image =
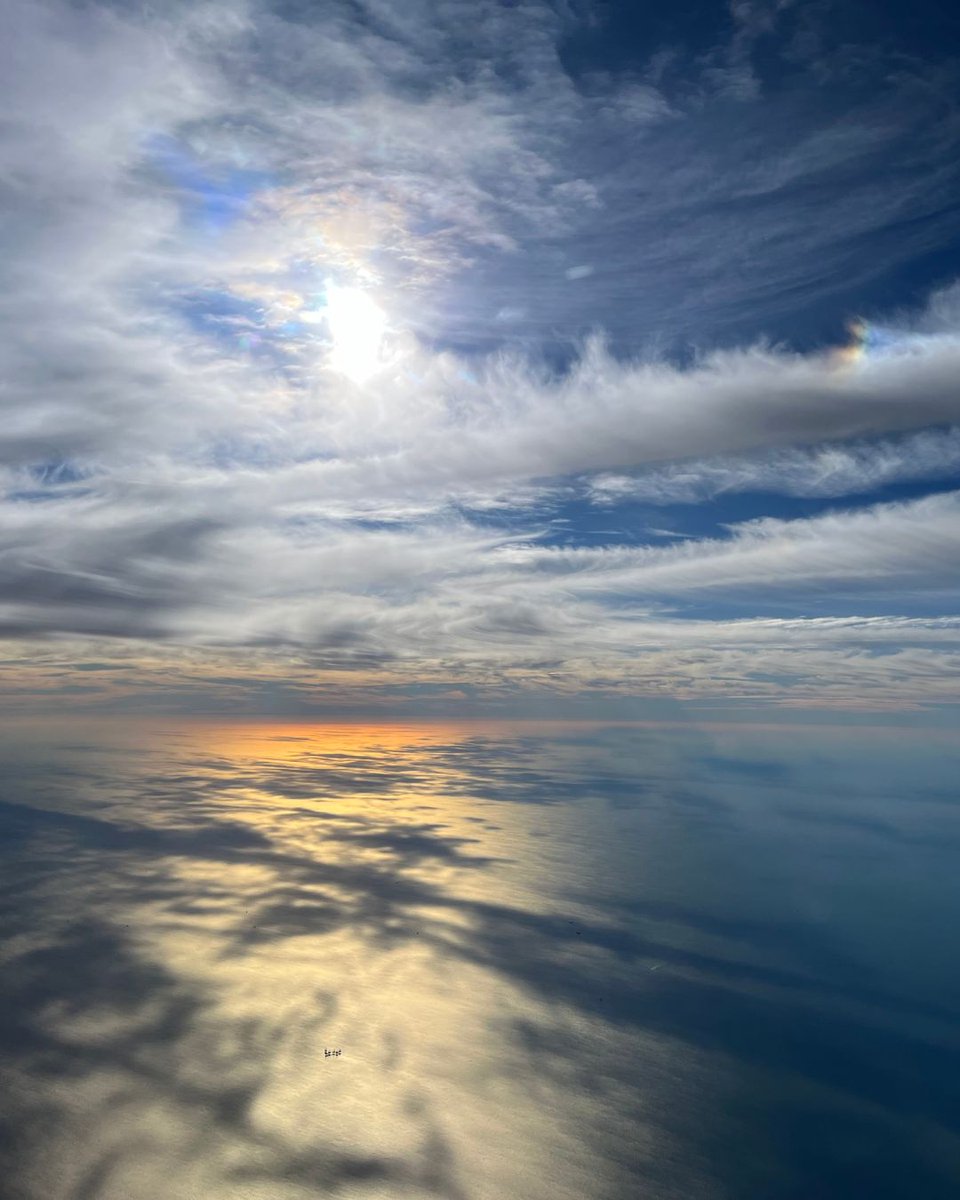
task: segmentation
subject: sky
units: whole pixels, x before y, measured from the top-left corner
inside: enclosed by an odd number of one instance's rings
[[[638,4],[561,0],[341,0],[140,4],[10,0],[0,52],[2,233],[0,628],[5,712],[667,717],[763,714],[792,719],[950,721],[955,712],[960,644],[960,16],[931,1],[745,0]]]

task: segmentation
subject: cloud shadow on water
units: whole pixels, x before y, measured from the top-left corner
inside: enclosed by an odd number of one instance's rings
[[[235,963],[269,971],[347,937],[365,961],[415,948],[440,974],[499,980],[526,999],[523,1013],[491,1007],[487,1024],[520,1055],[530,1088],[577,1079],[577,1090],[618,1121],[640,1120],[648,1041],[676,1048],[676,1071],[682,1080],[689,1056],[717,1067],[704,1121],[665,1100],[652,1128],[681,1142],[722,1187],[751,1195],[841,1197],[868,1186],[873,1197],[903,1197],[908,1179],[923,1178],[925,1197],[948,1197],[954,1184],[945,1116],[960,1107],[955,1012],[934,997],[907,997],[864,977],[827,931],[799,918],[736,918],[635,885],[613,901],[582,883],[573,897],[543,895],[535,906],[506,889],[500,875],[532,852],[522,836],[505,849],[476,818],[489,805],[508,805],[522,818],[544,804],[570,812],[591,803],[657,828],[665,812],[684,829],[702,826],[697,779],[658,765],[645,780],[629,755],[590,776],[587,749],[549,741],[471,741],[324,757],[290,742],[273,758],[175,753],[161,770],[149,756],[141,767],[110,759],[104,775],[63,775],[69,803],[36,808],[27,794],[3,801],[3,922],[12,950],[2,1008],[3,1052],[13,1079],[6,1105],[5,1172],[31,1200],[43,1193],[35,1163],[64,1121],[63,1087],[94,1098],[97,1136],[56,1196],[71,1200],[112,1200],[132,1158],[173,1156],[183,1170],[212,1170],[235,1185],[272,1182],[320,1195],[380,1184],[413,1194],[466,1198],[473,1194],[458,1145],[423,1087],[400,1089],[417,1137],[413,1150],[350,1149],[321,1140],[307,1147],[263,1125],[257,1106],[275,1082],[285,1039],[309,1040],[340,1019],[344,998],[337,984],[313,987],[282,1017],[262,1008],[223,1017],[217,979]],[[670,1195],[680,1169],[655,1155],[623,1161],[617,1183],[598,1184],[598,1196],[628,1196],[627,1178]],[[205,937],[205,971],[192,974],[162,952],[164,935]],[[599,1061],[592,1037],[568,1034],[602,1027],[621,1049],[619,1066]],[[730,806],[702,790],[702,806],[715,818]],[[446,808],[444,819],[422,819],[423,810]],[[752,775],[780,781],[785,772],[765,769]],[[736,1139],[755,1143],[756,1154],[743,1156]]]

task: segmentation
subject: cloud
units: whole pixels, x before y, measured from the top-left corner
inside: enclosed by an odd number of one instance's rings
[[[948,614],[957,572],[957,493],[892,506],[871,495],[900,480],[948,479],[960,463],[960,313],[954,288],[860,326],[845,351],[798,333],[798,348],[765,339],[771,313],[802,330],[811,310],[886,270],[872,240],[902,231],[888,258],[904,262],[944,240],[957,132],[950,120],[925,124],[947,84],[905,61],[894,79],[880,50],[863,59],[874,86],[842,95],[844,121],[831,117],[809,79],[839,79],[847,50],[796,51],[800,76],[768,95],[756,47],[801,19],[791,5],[737,5],[728,40],[697,60],[679,54],[618,73],[577,73],[560,52],[575,16],[548,4],[330,5],[322,8],[217,3],[151,12],[103,6],[16,5],[6,48],[7,121],[0,157],[10,221],[5,246],[0,538],[0,632],[29,648],[18,677],[41,698],[69,685],[108,703],[138,684],[51,674],[47,646],[71,645],[79,659],[127,663],[126,642],[160,700],[276,688],[297,705],[349,674],[357,696],[428,687],[776,696],[791,704],[837,655],[847,674],[824,690],[853,703],[859,678],[884,703],[902,697],[947,697],[935,657],[952,653],[952,626],[922,625],[931,612]],[[758,510],[723,536],[646,546],[638,535],[583,538],[589,505],[701,503],[728,491],[865,497],[865,508],[787,522]],[[330,297],[357,288],[384,313],[385,333],[356,382],[341,373]],[[758,683],[746,649],[708,650],[703,632],[762,630],[767,679]],[[891,645],[857,642],[866,626],[816,624],[879,612]],[[557,546],[555,512],[572,504],[571,541]],[[792,624],[761,624],[772,610],[806,630],[810,641],[794,648]],[[903,149],[903,170],[877,169]]]
[[[198,564],[165,558],[163,543],[112,580],[77,567],[69,577],[49,576],[8,619],[22,633],[42,631],[42,617],[63,630],[120,634],[132,643],[129,651],[96,650],[101,660],[138,663],[137,678],[103,678],[93,699],[108,704],[126,696],[152,692],[157,703],[231,706],[260,691],[278,688],[288,706],[343,706],[346,681],[354,702],[380,704],[392,694],[415,695],[418,687],[469,684],[502,701],[542,692],[752,700],[789,704],[835,703],[855,707],[948,702],[953,697],[960,628],[955,617],[810,617],[803,613],[822,596],[829,604],[914,605],[919,594],[948,602],[957,585],[957,494],[790,522],[768,519],[742,524],[725,540],[688,541],[668,548],[557,549],[479,534],[467,525],[414,531],[342,530],[292,544],[261,533],[245,547],[212,531],[197,531],[214,542]],[[16,680],[39,702],[67,681],[61,653],[31,644],[23,661],[11,665],[8,699],[23,704]],[[793,615],[735,620],[684,618],[684,605],[705,594],[784,608]],[[153,648],[144,643],[146,616],[164,626]],[[143,611],[144,576],[157,603]],[[92,647],[71,652],[80,660],[92,656]]]
[[[944,430],[927,430],[894,440],[840,442],[817,448],[782,450],[754,457],[704,459],[684,462],[630,476],[610,474],[591,477],[589,494],[597,505],[610,505],[629,498],[656,504],[697,503],[728,492],[757,491],[809,497],[835,497],[872,492],[891,483],[912,480],[932,480],[954,476],[960,468],[960,434],[955,427]]]
[[[507,552],[518,565],[571,574],[566,586],[577,588],[580,575],[591,581],[585,586],[605,591],[617,588],[639,597],[659,594],[682,595],[703,590],[781,589],[801,596],[809,604],[811,590],[829,587],[833,603],[865,587],[875,596],[895,600],[901,591],[949,594],[956,585],[960,558],[960,493],[953,492],[908,503],[880,505],[857,511],[834,512],[812,519],[786,521],[765,516],[732,527],[730,538],[689,540],[667,547],[572,549],[521,548]]]

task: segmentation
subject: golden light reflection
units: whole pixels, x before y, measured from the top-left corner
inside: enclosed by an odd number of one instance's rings
[[[140,1200],[269,1196],[271,1200],[342,1193],[354,1197],[580,1198],[613,1168],[602,1144],[617,1132],[597,1095],[629,1085],[622,1068],[639,1034],[612,1034],[605,1020],[559,1000],[547,1003],[526,980],[526,962],[548,954],[552,970],[575,971],[598,951],[582,945],[555,915],[570,880],[569,848],[583,842],[585,817],[560,807],[551,813],[549,838],[540,805],[503,802],[496,783],[545,769],[518,731],[501,725],[159,724],[149,748],[108,759],[111,777],[97,787],[94,809],[114,840],[114,858],[96,859],[67,905],[111,932],[112,971],[128,971],[131,983],[43,1013],[48,1037],[105,1065],[89,1069],[91,1086],[68,1089],[57,1099],[67,1114],[46,1148],[55,1170],[43,1182],[49,1199]],[[597,1081],[595,1089],[575,1088],[564,1045],[589,1056]],[[650,1153],[666,1139],[651,1110],[647,1138]],[[547,1052],[517,1041],[516,1029],[537,1030]],[[649,1038],[651,1062],[665,1055],[663,1039]],[[118,1057],[116,1041],[133,1046]]]

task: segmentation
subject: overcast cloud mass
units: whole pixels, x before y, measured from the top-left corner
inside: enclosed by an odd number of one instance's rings
[[[735,0],[729,6],[681,4],[673,16],[570,0],[487,0],[148,4],[10,2],[0,56],[2,233],[0,611],[7,706],[287,712],[449,708],[672,711],[675,703],[840,710],[931,709],[955,703],[960,634],[960,254],[960,65],[945,53],[933,7],[925,29],[854,3]]]

